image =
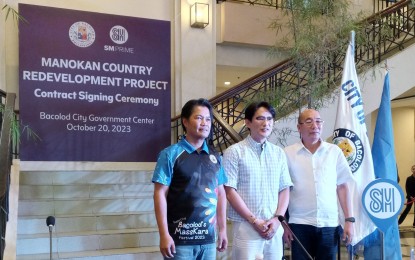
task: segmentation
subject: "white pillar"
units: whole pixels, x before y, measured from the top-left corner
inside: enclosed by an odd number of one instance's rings
[[[208,0],[198,0],[199,3],[209,3],[209,25],[202,29],[190,27],[190,7],[194,4],[195,0],[181,0],[176,2],[173,21],[174,25],[173,33],[174,57],[172,57],[174,64],[173,68],[174,70],[173,74],[175,89],[174,88],[173,101],[174,105],[173,114],[178,115],[182,107],[189,99],[202,98],[210,98],[214,96],[216,92],[216,21],[216,1]]]

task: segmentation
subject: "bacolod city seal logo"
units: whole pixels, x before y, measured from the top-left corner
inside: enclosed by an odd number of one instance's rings
[[[123,27],[119,25],[115,25],[117,26],[112,27],[110,31],[110,37],[113,42],[117,44],[124,44],[128,39],[128,31]]]
[[[94,43],[95,39],[95,32],[92,26],[85,22],[80,21],[75,23],[70,27],[69,32],[69,37],[70,39],[76,46],[81,47],[88,47]]]
[[[364,150],[362,142],[358,135],[354,132],[348,129],[339,128],[334,131],[333,142],[335,144],[341,149],[351,169],[352,173],[356,172],[359,168],[363,160],[364,156]]]

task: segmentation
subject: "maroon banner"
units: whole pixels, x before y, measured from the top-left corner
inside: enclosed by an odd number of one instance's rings
[[[28,126],[39,136],[40,140],[27,139],[23,134],[20,152],[21,161],[85,161],[128,162],[155,162],[159,151],[170,144],[171,87],[170,48],[170,22],[114,15],[39,6],[19,4],[19,13],[28,21],[19,23],[19,80],[20,118],[23,124]]]

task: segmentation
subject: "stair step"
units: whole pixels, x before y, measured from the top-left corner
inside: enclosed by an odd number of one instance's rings
[[[110,183],[115,184],[128,184],[151,183],[153,172],[151,171],[85,171],[69,172],[65,171],[61,172],[43,172],[32,171],[28,172],[20,172],[20,185],[57,185],[80,184],[106,184]]]
[[[65,252],[57,254],[58,253],[52,253],[52,259],[60,259],[83,260],[162,260],[163,258],[157,245],[152,247],[128,248],[119,249],[99,250],[92,251],[74,252]],[[16,260],[50,260],[50,253],[41,254],[21,255],[17,256]],[[231,259],[231,246],[224,252],[218,252],[217,255],[216,260],[226,260]]]
[[[52,252],[70,252],[93,251],[140,247],[155,247],[159,245],[159,235],[156,228],[146,228],[146,229],[116,230],[104,230],[92,232],[70,232],[64,233],[54,232],[52,235]],[[17,255],[36,254],[41,254],[48,253],[50,249],[50,239],[48,234],[36,234],[32,235],[19,235],[17,242]]]
[[[157,227],[154,211],[149,211],[147,212],[139,212],[135,214],[125,213],[121,214],[117,213],[109,214],[102,214],[98,216],[92,215],[79,216],[81,215],[71,216],[66,215],[60,216],[55,216],[55,229],[59,232],[74,232],[89,231],[110,230],[117,229],[122,230],[126,229],[149,228],[153,228]],[[47,216],[23,216],[19,218],[17,231],[18,235],[39,234],[49,234],[49,230],[46,224],[46,220]]]
[[[78,252],[64,252],[59,254],[55,253],[52,254],[52,259],[56,259],[89,260],[135,260],[139,259],[142,260],[161,260],[163,259],[158,246],[153,246],[151,247],[129,248],[118,249],[102,250],[98,250]],[[43,254],[17,255],[16,260],[50,260],[50,253],[45,253]]]
[[[151,214],[151,212],[154,216],[154,211],[140,211],[142,210],[135,212],[132,213],[128,212],[121,212],[123,213],[115,212],[110,212],[103,214],[96,215],[92,215],[88,213],[82,214],[63,214],[57,215],[54,217],[58,216],[62,218],[66,218],[66,217],[70,218],[75,217],[90,217],[109,216],[115,216],[132,215],[147,214]],[[19,219],[42,219],[42,218],[46,219],[50,214],[48,215],[25,215],[19,216]]]
[[[83,231],[73,232],[75,231],[67,232],[61,232],[57,230],[52,230],[52,238],[56,237],[57,238],[68,237],[81,236],[102,235],[125,234],[143,233],[158,232],[158,231],[157,227],[151,227],[149,228],[127,229],[125,229],[121,230],[117,229],[109,230],[111,229],[103,230],[97,230]],[[20,234],[18,235],[18,239],[29,239],[44,238],[48,238],[48,240],[50,235],[48,231],[47,233],[25,234]]]
[[[76,185],[72,184],[58,185],[20,185],[19,192],[19,199],[22,200],[51,199],[59,200],[63,199],[76,198],[81,200],[93,198],[132,198],[149,197],[153,196],[154,186],[152,183],[144,183],[140,184],[80,184]]]
[[[30,201],[24,200],[19,202],[19,209],[18,216],[37,215],[41,216],[48,215],[70,215],[87,214],[93,215],[111,213],[122,213],[120,212],[128,213],[146,211],[153,211],[154,207],[153,198],[116,198],[112,199],[108,198],[102,199],[98,199],[97,198],[84,200],[76,199],[71,199],[53,200],[55,199]]]

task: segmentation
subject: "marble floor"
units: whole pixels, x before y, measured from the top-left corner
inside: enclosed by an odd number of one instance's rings
[[[403,223],[399,226],[401,241],[401,248],[403,259],[410,259],[410,251],[411,247],[415,247],[415,228],[412,226],[414,221],[414,214],[408,214],[406,218]]]

